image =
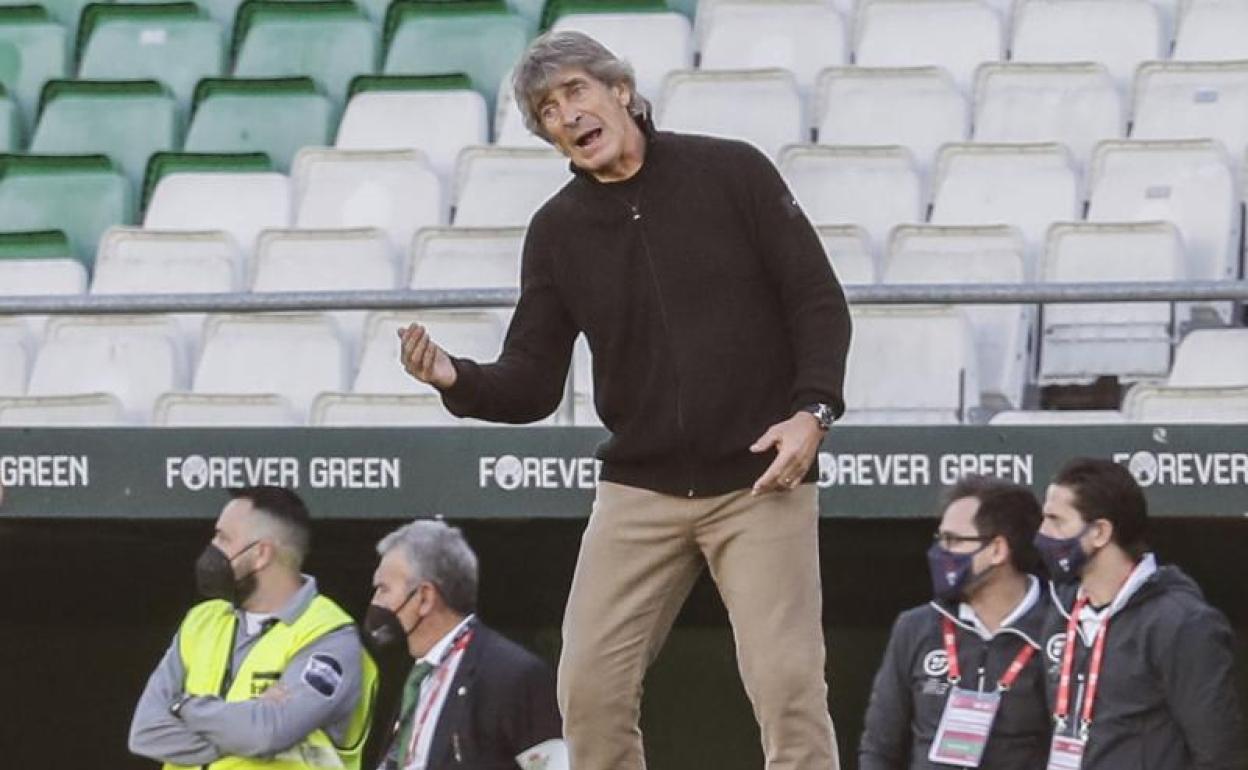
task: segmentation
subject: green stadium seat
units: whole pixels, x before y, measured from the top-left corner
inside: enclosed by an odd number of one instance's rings
[[[37,0],[0,0],[0,5],[11,6],[36,5],[45,9],[50,19],[66,28],[68,32],[71,46],[84,8],[91,2],[102,2],[107,0]]]
[[[140,211],[145,211],[152,194],[160,180],[168,175],[178,173],[253,173],[273,171],[273,165],[269,157],[263,153],[212,153],[160,152],[151,156],[147,165],[140,198]]]
[[[0,153],[10,153],[18,150],[21,142],[21,134],[19,123],[18,109],[15,103],[8,95],[4,87],[0,84]]]
[[[657,13],[669,10],[665,0],[547,0],[542,11],[540,26],[542,30],[550,29],[561,16],[576,14],[590,14],[601,13],[605,14],[628,13]]]
[[[21,113],[22,125],[28,128],[33,125],[42,88],[47,80],[65,77],[69,69],[69,38],[65,28],[49,18],[47,11],[39,6],[0,6],[0,82],[13,97]]]
[[[68,237],[61,230],[41,230],[24,232],[0,232],[0,261],[40,259],[57,259],[70,258],[74,256]]]
[[[297,150],[308,145],[325,146],[332,142],[334,109],[330,99],[320,92],[310,77],[260,80],[210,79],[202,81],[196,89],[194,111],[184,146],[187,152],[266,152],[280,172],[288,170]]]
[[[178,110],[174,97],[157,81],[57,81],[46,84],[39,120],[30,144],[30,152],[40,154],[106,154],[114,160],[136,188],[141,181],[149,157],[155,152],[176,149],[178,138]]]
[[[56,229],[62,230],[68,237],[75,257],[86,266],[92,265],[98,238],[109,226],[132,223],[134,213],[131,185],[107,157],[102,155],[75,156],[3,155],[0,159],[0,232],[17,232]]]
[[[240,8],[234,33],[236,60],[234,72],[236,77],[265,78],[296,76],[313,77],[336,101],[343,101],[349,83],[356,75],[375,72],[377,64],[377,44],[374,26],[354,3],[337,0],[314,0],[296,3],[267,0],[249,0]]]
[[[189,106],[195,86],[203,78],[220,76],[225,72],[226,60],[225,36],[221,25],[191,2],[153,4],[91,4],[84,12],[78,39],[79,78],[96,80],[156,79],[167,85],[183,106]]]
[[[462,0],[458,2],[440,2],[436,0],[396,0],[389,9],[384,35],[387,54],[383,70],[387,74],[407,74],[418,75],[460,72],[467,74],[486,98],[489,109],[493,110],[498,84],[524,51],[528,41],[529,22],[509,10],[502,0]]]

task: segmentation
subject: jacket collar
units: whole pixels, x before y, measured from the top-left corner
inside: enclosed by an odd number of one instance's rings
[[[1044,612],[1040,601],[1041,585],[1037,578],[1029,575],[1029,587],[1020,603],[1008,616],[995,633],[988,633],[972,612],[970,618],[964,617],[959,605],[934,601],[930,602],[929,606],[942,616],[949,619],[960,628],[986,641],[1005,635],[1017,636],[1034,648],[1040,649],[1038,641],[1041,635]]]

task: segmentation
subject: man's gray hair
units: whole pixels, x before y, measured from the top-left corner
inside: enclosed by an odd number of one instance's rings
[[[629,112],[635,116],[649,115],[650,103],[637,92],[635,75],[630,64],[620,59],[600,43],[584,33],[573,31],[551,31],[543,34],[534,40],[521,58],[514,71],[512,82],[516,102],[529,131],[549,142],[549,138],[542,127],[538,107],[552,89],[552,82],[557,73],[566,69],[580,69],[609,87],[625,84],[630,93]]]
[[[409,588],[414,588],[421,582],[431,582],[438,590],[447,606],[456,612],[465,615],[475,611],[478,597],[478,558],[465,540],[460,529],[449,526],[440,520],[420,519],[398,528],[380,540],[376,548],[378,554],[383,557],[392,550],[399,549],[413,572]]]

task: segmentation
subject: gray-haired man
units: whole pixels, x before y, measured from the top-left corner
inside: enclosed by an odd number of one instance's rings
[[[845,300],[814,230],[768,158],[746,143],[655,131],[629,66],[584,34],[559,31],[536,39],[515,69],[515,94],[528,126],[570,158],[575,177],[535,214],[526,235],[519,302],[499,361],[486,365],[446,355],[418,324],[401,331],[403,364],[411,375],[440,389],[450,412],[496,422],[531,422],[550,414],[560,402],[574,338],[583,331],[593,354],[596,410],[612,436],[597,452],[603,466],[596,502],[585,533],[565,617],[558,692],[573,766],[576,770],[639,770],[645,766],[638,720],[643,677],[702,568],[709,566],[733,623],[740,669],[758,721],[768,770],[827,770],[838,765],[825,681],[817,534],[816,454],[823,435],[843,409],[842,389],[850,326]]]
[[[483,625],[475,615],[478,581],[477,558],[458,530],[439,521],[418,520],[389,533],[376,547],[381,559],[374,576],[374,595],[364,626],[378,645],[403,643],[415,661],[404,687],[400,710],[386,741],[382,770],[419,770],[466,766],[480,768],[519,767],[526,770],[568,770],[550,669],[537,657]]]

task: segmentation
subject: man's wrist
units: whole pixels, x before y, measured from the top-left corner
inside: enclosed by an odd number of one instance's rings
[[[813,403],[802,407],[797,414],[806,414],[812,419],[820,430],[824,432],[829,430],[835,418],[832,408],[828,404],[822,403]]]
[[[171,703],[168,710],[171,715],[176,718],[181,718],[181,712],[183,708],[194,696],[189,694],[182,694]]]

